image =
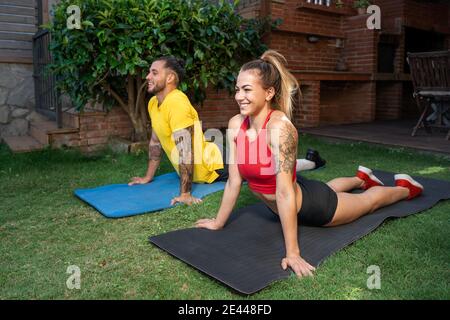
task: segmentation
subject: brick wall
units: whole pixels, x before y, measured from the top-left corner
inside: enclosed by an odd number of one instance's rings
[[[401,109],[403,93],[403,84],[400,82],[378,82],[376,90],[376,103],[377,105],[375,118],[378,120],[389,120],[396,119],[400,118],[401,114]]]
[[[404,15],[404,1],[380,0],[374,0],[373,3],[379,6],[381,10],[381,14],[382,20],[381,18],[382,28],[383,32],[394,34],[400,34],[402,31],[402,22]]]
[[[372,122],[375,118],[375,90],[376,86],[375,82],[350,82],[328,81],[322,81],[320,91],[320,125],[339,124]],[[341,94],[344,90],[346,94]]]
[[[281,3],[272,1],[270,7],[272,18],[281,18],[284,22],[279,26],[279,30],[307,34],[312,34],[328,36],[342,36],[341,27],[341,17],[338,15],[323,14],[323,12],[303,8],[299,10],[298,6],[301,1],[297,0],[287,0]]]
[[[122,108],[117,107],[108,112],[86,112],[76,115],[74,119],[74,126],[78,127],[79,131],[65,134],[61,133],[51,135],[50,140],[51,147],[60,147],[64,146],[73,147],[79,147],[82,152],[92,152],[104,148],[107,144],[110,137],[120,137],[126,139],[130,139],[133,131],[133,127],[129,117]]]
[[[261,8],[262,2],[265,0],[241,0],[238,7],[239,14],[243,17],[247,19],[259,17],[261,13]]]
[[[404,25],[407,26],[425,30],[431,30],[433,29],[438,32],[449,32],[449,14],[448,3],[431,3],[428,1],[404,0],[405,4],[404,15]]]
[[[384,32],[393,33],[400,33],[402,25],[425,30],[430,30],[434,29],[438,32],[448,32],[450,25],[450,10],[448,4],[444,2],[438,3],[433,3],[429,1],[417,0],[399,0],[395,1],[389,0],[373,0],[373,4],[380,5],[382,17],[382,28]]]
[[[373,73],[377,72],[377,65],[378,43],[379,31],[375,30],[369,30],[366,25],[367,15],[361,15],[359,16],[353,16],[345,19],[345,27],[344,31],[346,36],[344,50],[344,55],[350,71]]]
[[[318,126],[319,124],[320,111],[318,106],[320,102],[320,81],[305,81],[301,83],[301,88],[302,96],[300,102],[300,106],[295,107],[293,114],[293,123],[297,128],[304,127],[311,127]]]
[[[230,118],[239,113],[239,108],[235,100],[233,95],[229,95],[226,90],[215,91],[217,90],[210,89],[207,93],[207,99],[203,102],[203,106],[199,105],[194,105],[199,115],[200,120],[202,121],[202,125],[203,129],[212,128],[222,129],[223,128],[227,128],[228,122]]]
[[[403,73],[405,69],[405,64],[407,63],[406,59],[405,46],[405,33],[402,33],[400,36],[398,48],[397,46],[395,53],[394,68],[394,72],[399,73]]]
[[[319,38],[318,43],[309,43],[306,35],[300,34],[280,32],[273,32],[270,43],[270,48],[278,51],[284,55],[288,61],[290,70],[326,70],[330,71],[335,69],[338,59],[342,53],[342,49],[336,47],[336,38]]]

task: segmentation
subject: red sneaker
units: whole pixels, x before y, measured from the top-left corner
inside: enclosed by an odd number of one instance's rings
[[[413,179],[413,178],[406,174],[396,174],[394,177],[396,186],[404,187],[409,189],[409,195],[407,199],[409,200],[414,198],[418,196],[423,192],[424,188],[421,184]]]
[[[371,169],[361,166],[359,166],[357,171],[356,176],[361,179],[364,180],[364,184],[362,187],[363,191],[368,189],[375,186],[382,186],[384,185],[373,173]]]

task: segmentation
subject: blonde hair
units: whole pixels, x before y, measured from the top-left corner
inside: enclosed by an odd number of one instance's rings
[[[254,60],[247,63],[242,66],[241,71],[254,70],[258,70],[260,78],[263,88],[267,89],[271,87],[275,88],[275,95],[273,99],[276,106],[287,115],[288,119],[292,119],[292,115],[294,107],[299,101],[300,93],[300,89],[298,81],[286,67],[287,61],[283,55],[273,50],[268,50],[263,53],[260,59]]]

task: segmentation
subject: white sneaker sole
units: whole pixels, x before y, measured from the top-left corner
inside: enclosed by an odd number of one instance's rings
[[[394,179],[395,181],[400,180],[405,180],[412,184],[413,185],[423,190],[424,188],[420,183],[416,181],[410,176],[406,174],[396,174],[394,177]]]
[[[364,173],[369,176],[370,179],[384,186],[384,183],[382,182],[374,175],[372,170],[363,166],[359,166],[358,169],[358,171],[360,171]]]

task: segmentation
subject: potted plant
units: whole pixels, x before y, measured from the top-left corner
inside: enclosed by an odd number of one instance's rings
[[[366,14],[366,11],[367,7],[371,5],[370,1],[368,0],[355,0],[352,6],[358,10],[358,14]]]

